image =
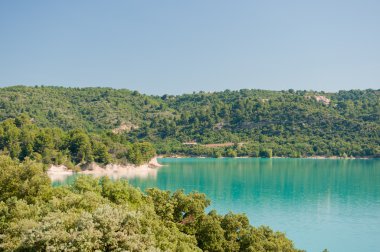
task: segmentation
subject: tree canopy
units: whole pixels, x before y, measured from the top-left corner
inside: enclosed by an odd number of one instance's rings
[[[88,133],[82,129],[74,129],[66,132],[59,128],[44,128],[38,127],[27,115],[23,114],[15,118],[7,119],[0,123],[0,152],[9,156],[14,159],[21,160],[30,159],[40,161],[45,164],[54,164],[58,165],[63,164],[70,168],[74,165],[89,163],[94,161],[103,164],[107,164],[111,162],[128,162],[139,165],[148,161],[157,153],[151,143],[143,142],[130,143],[122,138],[113,137],[106,134]]]

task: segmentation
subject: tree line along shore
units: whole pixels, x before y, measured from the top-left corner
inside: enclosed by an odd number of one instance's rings
[[[14,159],[22,161],[28,159],[43,163],[47,166],[52,165],[58,166],[63,165],[69,169],[79,171],[92,163],[96,163],[102,166],[110,164],[129,165],[141,165],[147,163],[158,154],[154,144],[147,142],[133,142],[119,134],[111,133],[105,134],[89,133],[81,129],[76,129],[65,131],[59,128],[44,128],[38,127],[36,123],[31,120],[28,115],[23,114],[15,118],[7,119],[0,123],[0,153],[9,156]],[[182,157],[184,152],[190,156],[205,157],[209,156],[214,157],[257,157],[272,158],[272,149],[249,148],[243,149],[245,145],[241,144],[236,144],[232,145],[228,144],[227,146],[214,145],[210,146],[201,146],[197,145],[187,146],[188,151],[178,152],[181,154],[163,154],[167,156]],[[347,154],[340,157],[329,157],[332,158],[348,158]],[[326,158],[322,157],[310,156],[309,158]]]

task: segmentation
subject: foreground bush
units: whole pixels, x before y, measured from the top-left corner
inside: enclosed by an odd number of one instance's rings
[[[218,215],[215,211],[205,214],[205,208],[211,204],[204,194],[196,193],[185,194],[182,190],[172,193],[155,189],[149,189],[146,194],[131,186],[125,181],[110,181],[107,177],[99,180],[84,176],[77,178],[73,185],[53,188],[43,170],[42,165],[28,160],[23,163],[18,163],[5,156],[0,156],[0,251],[203,251],[298,251],[282,233],[274,232],[268,227],[253,228],[245,215],[229,213],[224,216]]]

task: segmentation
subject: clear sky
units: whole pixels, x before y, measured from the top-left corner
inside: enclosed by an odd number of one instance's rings
[[[178,94],[201,90],[208,91],[229,89],[252,88],[278,90],[291,89],[334,91],[344,89],[380,88],[380,0],[273,0],[247,1],[175,0],[171,1],[159,0],[86,1],[72,0],[58,1],[0,0],[0,86],[17,85],[106,86],[131,89],[150,94]]]

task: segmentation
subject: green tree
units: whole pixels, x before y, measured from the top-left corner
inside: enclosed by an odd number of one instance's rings
[[[150,160],[156,155],[156,152],[152,144],[151,144],[147,142],[142,142],[144,143],[136,143],[132,144],[127,153],[127,159],[134,164],[135,164],[139,165],[149,161]]]
[[[196,234],[199,246],[203,251],[225,251],[224,246],[226,242],[224,236],[224,231],[220,224],[220,220],[218,216],[217,216],[215,212],[210,212],[210,214],[203,217],[199,223],[199,227]]]
[[[229,148],[228,150],[227,148],[226,155],[228,157],[237,157],[237,151],[231,148]]]
[[[259,157],[266,158],[272,158],[272,149],[261,149],[259,155],[261,156]]]
[[[77,163],[91,162],[93,161],[93,157],[92,153],[91,144],[89,137],[84,131],[80,130],[72,130],[74,131],[70,131],[68,137],[66,141],[66,145],[69,150],[74,162]]]
[[[29,160],[28,160],[21,164],[17,162],[12,160],[6,156],[0,156],[0,201],[5,201],[11,197],[15,197],[18,199],[22,199],[32,203],[40,199],[49,199],[51,191],[50,180],[44,172],[42,165]]]
[[[100,163],[107,164],[111,162],[111,157],[109,153],[109,151],[106,145],[100,142],[94,141],[93,142],[92,147],[93,151],[94,161]]]

